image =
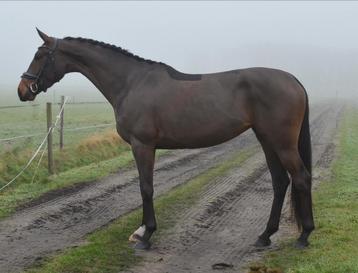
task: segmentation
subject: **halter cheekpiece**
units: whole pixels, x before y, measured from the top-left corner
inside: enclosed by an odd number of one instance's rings
[[[33,74],[29,72],[24,72],[21,77],[30,80],[35,80],[35,82],[31,83],[29,86],[30,91],[34,94],[36,95],[41,92],[39,89],[39,82],[44,70],[49,63],[53,63],[54,61],[54,57],[53,53],[54,53],[56,49],[58,44],[58,40],[54,37],[54,43],[52,47],[49,47],[44,45],[38,48],[44,48],[48,49],[47,56],[47,58],[45,62],[37,74]]]

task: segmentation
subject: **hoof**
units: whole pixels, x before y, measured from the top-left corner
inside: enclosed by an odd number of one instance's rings
[[[134,249],[145,250],[146,250],[150,249],[151,245],[152,244],[148,241],[139,241],[134,245]]]
[[[271,244],[271,240],[269,238],[265,239],[264,239],[260,237],[259,237],[255,243],[254,246],[257,247],[266,247],[270,245]]]
[[[297,240],[295,244],[295,248],[300,249],[306,249],[304,248],[308,247],[309,244],[308,241],[303,241]]]
[[[133,242],[137,242],[142,241],[142,237],[144,236],[145,232],[146,229],[144,225],[140,226],[131,236],[130,234],[129,241]]]
[[[129,241],[132,242],[140,242],[142,239],[139,235],[135,234],[133,234],[129,237]]]

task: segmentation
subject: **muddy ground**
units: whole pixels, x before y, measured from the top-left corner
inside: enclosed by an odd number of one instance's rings
[[[162,240],[154,245],[151,251],[137,253],[145,257],[145,262],[140,266],[135,268],[130,272],[211,272],[213,264],[222,262],[234,266],[224,272],[240,272],[243,265],[259,253],[252,246],[257,236],[265,227],[272,201],[272,192],[270,179],[261,150],[259,150],[238,167],[233,169],[226,175],[215,180],[201,195],[195,206],[180,213],[181,217],[176,226],[168,231]],[[10,217],[0,222],[0,272],[19,272],[36,261],[59,250],[82,243],[85,235],[141,205],[137,171],[133,170],[121,170],[117,173],[93,183],[52,194],[40,199],[43,202],[33,202]],[[251,130],[236,139],[214,147],[204,149],[182,150],[172,152],[158,160],[155,167],[155,196],[163,194],[172,188],[187,181],[201,173],[231,157],[240,150],[259,146]],[[313,144],[313,160],[317,175],[314,178],[315,183],[320,180],[321,173],[329,167],[334,148],[334,140],[338,120],[342,111],[342,105],[327,103],[312,105],[311,116],[311,129]],[[277,243],[278,235],[273,237],[273,248]]]

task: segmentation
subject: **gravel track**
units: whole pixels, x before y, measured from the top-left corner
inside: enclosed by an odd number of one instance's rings
[[[238,268],[238,261],[252,251],[251,243],[265,226],[271,205],[272,195],[271,184],[262,152],[260,150],[227,175],[216,180],[202,194],[195,207],[182,213],[181,223],[168,232],[167,239],[160,243],[151,251],[144,253],[148,261],[132,272],[210,272],[210,265],[214,262],[226,261],[233,264]],[[58,196],[51,194],[43,198],[44,202],[34,202],[8,218],[0,221],[0,273],[19,272],[36,261],[59,250],[82,243],[84,236],[141,205],[137,170],[122,170],[104,179],[60,192]],[[258,143],[250,129],[239,137],[220,145],[204,149],[182,150],[173,151],[157,160],[154,177],[155,189],[155,196],[160,195],[217,165],[233,156],[237,151],[258,146]],[[311,116],[314,162],[319,162],[328,152],[332,152],[332,141],[336,126],[336,121],[342,108],[325,103],[313,106]],[[321,163],[326,164],[329,159],[328,155]],[[155,263],[149,261],[159,259],[163,261]]]

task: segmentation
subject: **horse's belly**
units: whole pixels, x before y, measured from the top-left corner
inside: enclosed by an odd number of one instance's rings
[[[248,125],[241,122],[232,123],[222,124],[218,123],[200,124],[196,124],[196,126],[179,126],[167,128],[167,130],[162,130],[159,132],[159,136],[157,144],[157,148],[170,149],[193,148],[201,148],[208,147],[220,144],[233,138],[241,134],[242,132],[246,131],[249,127]]]

